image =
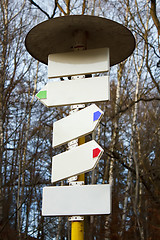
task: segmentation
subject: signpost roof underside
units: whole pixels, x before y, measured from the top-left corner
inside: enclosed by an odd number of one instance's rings
[[[87,49],[92,49],[108,47],[110,50],[110,65],[112,66],[123,61],[131,55],[135,47],[135,39],[131,31],[122,25],[114,21],[104,18],[95,16],[83,15],[72,15],[70,16],[66,16],[54,18],[43,22],[34,27],[27,35],[25,40],[25,44],[28,52],[36,59],[45,64],[48,64],[48,55],[54,53],[61,53],[73,51],[74,43],[74,35],[76,31],[81,31],[85,32],[86,36],[86,45]]]

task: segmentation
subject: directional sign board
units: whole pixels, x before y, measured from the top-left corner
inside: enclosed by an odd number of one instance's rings
[[[55,182],[77,175],[93,170],[96,166],[97,163],[101,157],[103,153],[103,149],[93,140],[91,141],[86,143],[59,154],[53,157],[52,160],[52,175],[51,182]]]
[[[56,186],[45,187],[43,188],[42,207],[42,216],[72,216],[91,215],[110,214],[111,210],[111,196],[110,185],[108,184],[102,184],[100,185],[92,185],[70,186]]]
[[[93,49],[80,51],[76,51],[63,53],[50,54],[48,58],[48,78],[61,77],[78,75],[104,72],[109,71],[110,63],[109,53],[109,49],[107,48],[101,48],[97,49]]]
[[[98,77],[79,79],[73,80],[57,81],[47,83],[44,87],[36,96],[43,104],[49,107],[60,106],[87,103],[106,101],[110,99],[110,97],[109,76],[104,76],[102,77]]]
[[[77,112],[73,113],[70,115],[55,122],[54,121],[53,128],[53,147],[56,147],[66,143],[75,139],[86,135],[89,134],[94,131],[101,119],[103,115],[103,111],[94,104],[93,104]]]

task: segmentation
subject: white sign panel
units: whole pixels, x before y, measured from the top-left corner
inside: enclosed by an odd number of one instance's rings
[[[64,152],[57,155],[52,158],[52,173],[51,182],[55,182],[83,173],[93,170],[96,166],[97,163],[101,157],[103,153],[103,149],[93,140],[84,144],[83,144]]]
[[[97,77],[80,79],[72,80],[61,81],[51,82],[47,83],[45,86],[36,96],[43,104],[49,107],[58,106],[70,105],[77,104],[86,103],[97,102],[106,101],[110,99],[110,93],[109,76],[105,76],[101,77]]]
[[[94,104],[91,105],[77,112],[73,113],[70,115],[55,122],[54,121],[53,128],[53,147],[56,147],[66,143],[75,139],[86,135],[94,131],[101,119],[103,115],[103,111]]]
[[[48,76],[49,78],[60,77],[89,74],[109,71],[110,63],[109,53],[109,49],[107,48],[102,48],[98,49],[92,49],[88,50],[78,51],[63,53],[50,54],[48,58]]]
[[[92,185],[70,186],[59,186],[53,187],[55,186],[45,187],[43,188],[42,207],[42,216],[66,216],[93,215],[110,214],[111,212],[111,196],[110,185],[108,184],[102,184],[100,185]]]

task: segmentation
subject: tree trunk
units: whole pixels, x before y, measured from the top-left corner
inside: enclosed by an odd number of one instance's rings
[[[2,179],[2,167],[3,161],[4,143],[4,131],[3,127],[4,121],[4,114],[3,110],[4,102],[3,96],[4,92],[4,85],[6,70],[5,72],[6,62],[7,47],[8,29],[8,0],[3,0],[1,4],[1,8],[3,19],[3,25],[4,29],[2,37],[2,56],[0,74],[0,223],[2,224],[4,216],[3,215],[3,197],[2,184],[3,186]]]
[[[120,105],[120,99],[121,81],[124,64],[119,64],[118,75],[117,80],[118,80],[116,92],[116,99],[114,113],[115,111],[115,116],[116,116],[113,123],[113,131],[111,143],[110,152],[113,154],[116,148],[117,141],[118,135],[118,127],[119,117],[118,113]],[[114,166],[115,162],[113,157],[109,159],[110,163],[109,169],[107,169],[108,164],[106,167],[104,177],[106,177],[108,170],[109,172],[109,177],[108,181],[111,187],[111,189],[113,188],[114,178],[113,174]],[[105,240],[108,240],[110,237],[110,229],[111,215],[109,215],[106,217],[105,224]],[[111,191],[111,196],[112,194],[112,189]]]
[[[145,46],[144,44],[143,54],[140,65],[137,70],[136,62],[135,65],[135,67],[137,75],[136,89],[135,92],[135,100],[134,98],[135,103],[133,111],[133,115],[132,128],[130,144],[129,163],[129,167],[132,167],[134,162],[135,166],[136,178],[136,180],[135,194],[134,205],[133,207],[135,215],[136,215],[139,228],[141,237],[142,240],[144,239],[144,235],[142,230],[140,226],[139,217],[137,211],[138,202],[139,194],[139,167],[136,155],[135,156],[136,132],[137,115],[138,107],[138,102],[137,102],[139,94],[139,84],[142,72],[142,69],[144,61]],[[127,181],[125,190],[125,194],[123,206],[122,223],[121,222],[122,229],[120,235],[123,236],[123,234],[125,231],[125,229],[126,225],[125,225],[127,214],[127,209],[129,193],[131,187],[132,181],[132,175],[131,171],[128,171]]]

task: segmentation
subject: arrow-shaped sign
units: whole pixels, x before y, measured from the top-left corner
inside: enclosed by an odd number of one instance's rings
[[[79,79],[73,80],[57,81],[47,83],[44,87],[36,96],[43,104],[49,107],[58,106],[70,105],[77,104],[86,103],[97,102],[106,101],[110,99],[109,77],[110,76],[104,76],[102,77],[98,77]]]
[[[96,166],[97,163],[101,157],[103,153],[103,149],[93,140],[91,141],[86,143],[67,151],[57,155],[52,158],[52,175],[51,182],[56,182],[64,179],[69,178],[75,175],[77,175],[93,170]]]
[[[53,128],[53,147],[56,147],[66,143],[75,139],[86,135],[89,134],[94,131],[101,119],[103,115],[103,111],[94,104],[91,105],[77,112],[73,113],[70,115],[55,122],[54,121]]]
[[[111,194],[110,185],[108,184],[99,184],[95,185],[91,185],[73,186],[55,186],[45,187],[43,188],[42,207],[42,216],[68,216],[93,215],[106,214],[110,214],[111,210]]]

